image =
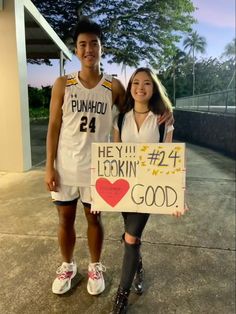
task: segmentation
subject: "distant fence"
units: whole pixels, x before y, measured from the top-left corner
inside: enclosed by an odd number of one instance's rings
[[[174,109],[175,125],[174,136],[175,140],[180,141],[198,144],[199,145],[208,147],[225,153],[226,154],[235,158],[236,154],[235,130],[236,122],[236,115],[232,114],[212,113],[208,113],[201,111],[193,111],[182,109]]]
[[[178,109],[192,111],[198,111],[229,114],[236,114],[235,93],[235,89],[231,89],[227,90],[210,93],[202,94],[197,95],[188,97],[177,98],[175,108]]]

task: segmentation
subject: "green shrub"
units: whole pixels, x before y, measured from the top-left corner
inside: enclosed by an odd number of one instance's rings
[[[41,87],[41,89],[39,88],[28,86],[29,105],[30,108],[39,108],[37,109],[44,108],[48,108],[49,106],[51,94],[51,87],[49,86]]]
[[[42,108],[29,108],[29,115],[31,120],[38,119],[47,119],[49,116],[49,108],[44,108],[40,107]]]

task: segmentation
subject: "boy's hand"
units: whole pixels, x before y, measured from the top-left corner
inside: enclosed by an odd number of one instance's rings
[[[56,192],[58,191],[59,183],[59,176],[56,170],[53,168],[54,169],[46,170],[45,179],[45,181],[46,187],[48,191],[52,191]]]
[[[158,118],[158,123],[160,126],[163,122],[164,123],[168,126],[169,125],[173,125],[174,123],[174,119],[173,112],[167,111],[165,113]]]

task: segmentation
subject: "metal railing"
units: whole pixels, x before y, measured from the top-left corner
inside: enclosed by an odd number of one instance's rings
[[[211,93],[201,94],[197,95],[188,97],[177,98],[175,108],[180,109],[192,111],[198,111],[218,113],[231,114],[236,114],[235,93],[235,89],[226,90]]]

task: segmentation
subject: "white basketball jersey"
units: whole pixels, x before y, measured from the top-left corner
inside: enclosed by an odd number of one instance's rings
[[[91,156],[91,143],[96,142],[107,142],[112,124],[112,76],[104,74],[97,86],[89,90],[83,86],[78,78],[78,72],[68,75],[65,90],[64,102],[62,108],[63,113],[56,160],[56,168],[59,173],[61,183],[65,185],[76,186],[90,186]]]

